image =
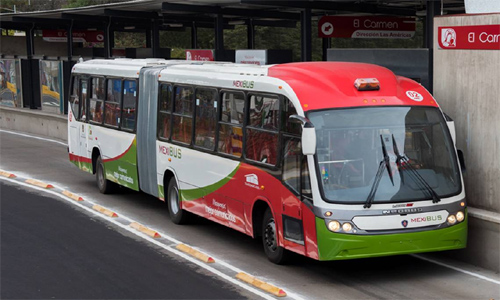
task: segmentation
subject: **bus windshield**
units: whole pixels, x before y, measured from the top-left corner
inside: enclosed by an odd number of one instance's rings
[[[445,121],[439,109],[431,107],[368,107],[364,108],[339,109],[310,112],[307,116],[315,126],[317,137],[316,165],[323,197],[329,202],[364,204],[373,186],[377,187],[372,203],[380,203],[414,201],[432,199],[429,192],[429,187],[440,197],[447,197],[458,194],[461,188],[461,181],[451,138],[448,133]],[[378,176],[379,184],[374,184],[377,172],[383,163],[383,174]]]

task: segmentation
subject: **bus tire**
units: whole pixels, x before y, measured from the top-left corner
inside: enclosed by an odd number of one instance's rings
[[[170,217],[173,223],[180,225],[188,223],[189,215],[188,211],[183,211],[181,207],[179,191],[177,185],[175,177],[172,177],[169,182],[168,186],[167,195],[167,203]]]
[[[115,189],[116,188],[116,184],[106,179],[105,174],[104,164],[103,163],[100,155],[99,155],[96,160],[96,181],[99,191],[104,194],[108,194],[112,193]]]
[[[264,214],[262,228],[262,239],[265,253],[269,261],[279,265],[285,264],[287,261],[289,256],[289,252],[284,248],[279,246],[278,243],[275,220],[271,211],[268,207]]]

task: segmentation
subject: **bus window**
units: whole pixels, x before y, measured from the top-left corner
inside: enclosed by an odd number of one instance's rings
[[[86,118],[87,106],[87,80],[82,80],[81,83],[81,99],[80,116],[79,120],[85,122]]]
[[[121,88],[122,84],[121,79],[107,79],[107,97],[105,103],[105,115],[104,124],[111,126],[118,127],[120,120],[120,114],[121,92]]]
[[[69,99],[71,110],[73,114],[76,119],[79,119],[79,106],[80,102],[79,77],[73,77],[72,83],[72,87],[71,91],[72,91],[70,99]]]
[[[123,94],[123,110],[121,128],[128,131],[134,131],[135,127],[136,115],[137,91],[137,82],[134,80],[124,80],[123,83],[124,87]]]
[[[162,84],[160,88],[159,99],[159,105],[158,128],[158,137],[162,139],[170,139],[170,132],[172,101],[172,85]]]
[[[282,107],[281,127],[282,131],[290,134],[299,135],[301,134],[301,125],[297,123],[294,123],[289,121],[289,117],[292,115],[296,115],[297,113],[295,108],[290,100],[286,98],[284,98],[284,104]]]
[[[279,98],[276,96],[250,95],[249,119],[248,126],[246,130],[246,139],[245,154],[247,159],[273,165],[277,163],[278,138]]]
[[[105,97],[105,78],[91,78],[91,90],[89,104],[89,121],[95,123],[102,123],[103,117],[103,104]]]
[[[214,150],[215,144],[215,134],[217,113],[217,90],[204,88],[196,88],[196,97],[195,138],[195,145],[210,150]]]
[[[172,129],[173,129],[172,136],[172,140],[178,141],[183,143],[190,144],[192,135],[193,115],[193,89],[190,87],[181,87],[177,86],[179,87],[175,87],[174,100],[173,122]]]
[[[243,93],[237,92],[224,92],[222,95],[221,117],[219,121],[219,129],[218,150],[219,152],[229,154],[240,158],[242,154],[243,132],[242,128],[244,113],[244,106],[245,102]]]
[[[284,142],[283,157],[283,181],[295,194],[299,195],[300,185],[300,164],[301,156],[302,152],[300,139],[294,138],[286,137]]]

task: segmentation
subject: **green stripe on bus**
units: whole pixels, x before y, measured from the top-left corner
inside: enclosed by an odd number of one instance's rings
[[[213,184],[201,188],[182,190],[180,192],[182,201],[189,201],[202,198],[203,197],[216,191],[219,189],[231,180],[238,170],[241,164],[237,164],[239,165],[227,176],[221,180]]]

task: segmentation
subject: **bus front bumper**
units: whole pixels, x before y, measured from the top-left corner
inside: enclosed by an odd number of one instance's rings
[[[456,225],[441,229],[409,233],[374,235],[361,235],[334,233],[328,230],[323,219],[316,218],[318,250],[319,260],[340,260],[405,254],[448,250],[465,248],[467,241],[467,218],[462,222]]]

